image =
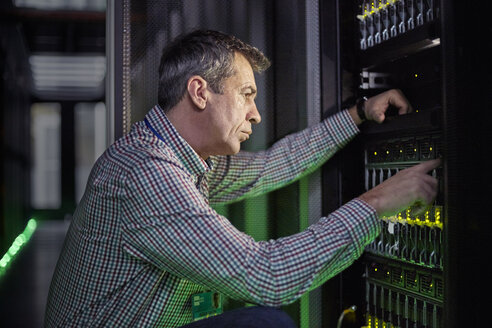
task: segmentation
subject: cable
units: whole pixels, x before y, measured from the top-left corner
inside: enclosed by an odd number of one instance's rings
[[[351,313],[355,313],[355,312],[357,308],[355,305],[352,305],[352,306],[344,310],[341,314],[338,320],[337,327],[337,328],[341,328],[345,315]]]

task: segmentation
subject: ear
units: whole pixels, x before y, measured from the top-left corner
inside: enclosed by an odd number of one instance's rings
[[[191,100],[199,109],[204,109],[206,106],[208,98],[207,82],[200,76],[196,75],[189,78],[187,85],[187,90]]]

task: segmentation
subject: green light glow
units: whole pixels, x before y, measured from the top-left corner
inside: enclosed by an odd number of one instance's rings
[[[0,260],[0,278],[4,274],[9,264],[12,262],[16,255],[21,249],[29,240],[37,227],[37,221],[32,218],[28,222],[24,230],[21,234],[17,236],[8,250],[3,256]]]

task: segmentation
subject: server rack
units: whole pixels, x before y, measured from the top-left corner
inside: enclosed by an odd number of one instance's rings
[[[359,93],[369,97],[376,91],[390,87],[402,89],[416,109],[405,117],[390,116],[384,125],[374,125],[367,127],[364,131],[368,138],[364,145],[364,175],[365,189],[369,190],[401,170],[426,160],[442,157],[442,130],[440,126],[439,113],[442,109],[440,92],[440,61],[439,7],[433,2],[404,0],[392,2],[362,2],[357,17],[360,23],[361,77]],[[444,290],[443,271],[443,200],[441,190],[434,204],[422,214],[416,214],[412,207],[392,217],[382,217],[381,222],[381,235],[366,248],[364,264],[366,326],[370,327],[393,326],[402,327],[407,326],[442,327],[442,319]],[[436,169],[431,174],[443,182],[442,170]]]
[[[487,327],[487,310],[490,304],[489,284],[483,279],[491,273],[484,265],[490,258],[486,246],[490,236],[490,223],[484,206],[487,202],[490,174],[485,164],[490,142],[490,128],[483,121],[484,110],[491,108],[490,68],[485,53],[489,53],[490,44],[486,13],[490,11],[489,4],[431,0],[359,0],[350,2],[322,1],[322,43],[336,44],[336,49],[325,50],[326,58],[322,64],[331,68],[332,75],[323,74],[323,87],[334,90],[341,109],[358,97],[369,96],[394,88],[401,89],[415,109],[413,113],[399,117],[391,108],[384,124],[363,123],[361,135],[353,147],[339,156],[338,167],[325,168],[325,189],[336,187],[339,204],[377,185],[401,170],[430,159],[442,158],[442,166],[428,173],[439,179],[439,192],[434,204],[421,214],[410,208],[394,216],[381,218],[381,235],[365,249],[361,259],[325,287],[326,304],[339,312],[353,304],[357,305],[357,319],[353,326],[382,327]],[[332,309],[332,315],[325,320],[328,327],[335,327]],[[323,101],[325,112],[333,111],[327,101]]]

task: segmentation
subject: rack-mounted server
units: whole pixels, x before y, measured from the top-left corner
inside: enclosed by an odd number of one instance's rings
[[[388,89],[398,88],[407,96],[414,109],[413,113],[402,116],[390,112],[387,121],[381,125],[374,124],[363,128],[364,174],[364,189],[369,190],[404,169],[425,161],[443,157],[441,114],[442,109],[441,88],[440,10],[438,1],[410,0],[376,0],[358,2],[356,20],[359,24],[359,70],[360,82],[356,93],[360,96],[370,96]],[[445,207],[443,193],[442,187],[433,205],[419,212],[414,208],[409,208],[391,217],[381,217],[381,233],[366,249],[363,259],[365,294],[365,325],[372,328],[381,327],[442,327],[444,300],[443,253],[445,249],[443,242],[444,214]],[[442,167],[428,173],[444,184],[444,176]]]

